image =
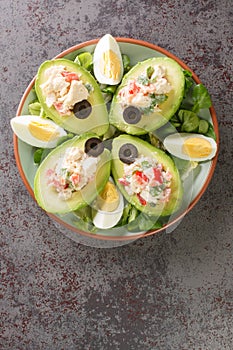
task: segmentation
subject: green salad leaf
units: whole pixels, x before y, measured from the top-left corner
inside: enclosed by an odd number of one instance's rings
[[[53,149],[49,148],[37,148],[34,153],[33,157],[34,159],[34,163],[38,165],[42,162],[51,151]]]
[[[39,101],[37,100],[36,100],[32,102],[28,105],[29,114],[33,115],[37,115],[41,117],[46,118],[46,114],[45,114],[43,109]]]
[[[178,112],[178,116],[181,122],[181,132],[194,132],[198,130],[199,122],[200,118],[197,115],[197,114],[191,111],[185,110],[181,110]]]
[[[78,54],[75,59],[74,62],[78,64],[87,70],[91,72],[93,71],[93,55],[91,53],[87,52],[83,52],[83,53]]]
[[[192,91],[193,104],[192,111],[198,113],[200,109],[208,108],[211,107],[211,101],[210,96],[206,87],[202,84],[195,85]]]
[[[125,74],[131,69],[130,60],[129,56],[125,54],[122,54],[122,59],[124,71],[124,75]]]
[[[157,219],[159,218],[155,217],[149,216],[143,213],[139,212],[139,213],[136,218],[128,223],[127,227],[128,231],[132,232],[136,232],[152,230],[161,228],[164,225]]]

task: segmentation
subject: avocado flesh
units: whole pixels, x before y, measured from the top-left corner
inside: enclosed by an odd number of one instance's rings
[[[61,214],[70,212],[83,207],[91,203],[97,196],[100,191],[102,191],[109,178],[110,172],[111,158],[109,150],[105,149],[99,157],[100,159],[97,165],[97,170],[94,179],[84,186],[80,191],[74,192],[71,198],[67,200],[63,200],[59,198],[57,193],[53,186],[48,186],[48,178],[46,174],[49,169],[53,169],[60,157],[64,156],[65,152],[68,147],[77,147],[84,150],[85,141],[97,135],[88,132],[87,134],[81,136],[77,136],[54,149],[43,161],[38,168],[34,180],[34,195],[39,205],[47,212]]]
[[[134,136],[126,135],[121,135],[113,140],[112,149],[112,171],[115,182],[126,199],[140,211],[152,216],[165,216],[170,215],[178,210],[181,204],[183,191],[179,173],[173,161],[166,153],[161,150]],[[171,187],[171,193],[170,197],[169,202],[165,203],[158,203],[153,207],[148,204],[144,206],[140,203],[136,195],[130,196],[125,189],[124,186],[119,183],[118,179],[124,176],[124,164],[119,158],[119,151],[120,147],[126,143],[130,143],[137,147],[138,152],[138,156],[142,155],[147,157],[154,158],[160,163],[162,163],[165,170],[168,168],[172,176]]]
[[[179,107],[184,95],[185,78],[182,69],[176,61],[167,57],[157,57],[155,58],[151,58],[137,64],[125,75],[114,96],[110,111],[109,119],[110,123],[120,130],[129,134],[136,135],[141,135],[157,129],[168,122],[168,121],[175,113]],[[120,103],[118,96],[119,91],[126,85],[127,85],[129,80],[137,79],[141,74],[145,73],[148,67],[160,66],[166,69],[166,77],[173,89],[166,95],[168,96],[167,100],[159,104],[160,112],[156,111],[149,114],[143,114],[141,119],[138,123],[133,125],[126,123],[123,117],[123,109]]]
[[[76,134],[82,134],[86,132],[92,132],[98,135],[103,135],[107,131],[109,126],[108,115],[107,109],[99,86],[95,80],[89,72],[75,63],[66,59],[54,59],[56,60],[46,61],[39,68],[35,83],[35,87],[38,98],[47,116],[60,126],[69,131]],[[46,82],[47,79],[45,75],[46,69],[47,69],[53,66],[58,66],[60,65],[65,66],[68,71],[72,72],[77,73],[84,84],[90,84],[94,88],[90,91],[88,99],[92,107],[92,111],[90,115],[85,119],[78,119],[73,112],[71,115],[60,115],[54,106],[50,107],[46,104],[46,96],[41,88],[41,85]]]

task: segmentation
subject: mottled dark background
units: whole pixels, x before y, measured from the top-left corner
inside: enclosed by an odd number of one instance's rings
[[[0,0],[1,110],[0,136],[1,158],[0,166],[1,204],[0,226],[1,236],[1,285],[0,348],[4,350],[80,350],[118,349],[123,350],[188,350],[192,349],[209,350],[233,350],[233,281],[232,158],[232,89],[232,62],[233,20],[231,0],[201,1],[169,0],[165,1],[125,0],[111,1],[69,0],[46,1],[30,0]],[[199,202],[172,233],[163,233],[136,241],[122,247],[107,249],[99,249],[75,243],[57,230],[50,219],[40,209],[27,192],[16,168],[9,120],[14,117],[23,92],[42,62],[53,57],[63,50],[78,43],[99,37],[106,33],[149,41],[170,51],[184,61],[199,77],[209,90],[218,117],[221,141],[219,160],[212,180],[207,190]]]

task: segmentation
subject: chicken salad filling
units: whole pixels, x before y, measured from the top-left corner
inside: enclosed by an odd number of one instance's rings
[[[156,205],[157,202],[168,202],[170,197],[171,191],[171,184],[172,176],[168,169],[164,169],[163,165],[156,160],[155,158],[151,158],[143,156],[139,156],[133,163],[129,164],[124,164],[124,173],[123,177],[119,178],[118,181],[123,186],[127,193],[131,196],[136,195],[140,203],[140,204],[144,206],[148,204],[152,206]]]
[[[91,90],[94,88],[89,84],[84,84],[82,80],[81,81],[81,76],[76,73],[68,71],[66,67],[62,65],[58,65],[46,69],[45,73],[46,81],[41,86],[42,91],[46,97],[46,103],[48,107],[54,106],[60,115],[69,115],[71,114],[75,104],[88,98]]]
[[[157,111],[158,112],[162,110],[158,106],[167,99],[167,95],[172,89],[172,87],[168,80],[166,76],[166,70],[161,66],[157,66],[153,67],[151,66],[136,79],[130,79],[127,84],[119,91],[118,96],[119,101],[123,107],[131,105],[137,107],[141,109],[142,113],[147,114]]]
[[[53,187],[58,193],[58,197],[63,200],[67,200],[71,198],[74,192],[79,191],[91,181],[93,180],[96,173],[97,165],[99,157],[88,156],[84,151],[77,147],[69,147],[66,151],[63,158],[62,156],[59,160],[53,169],[48,169],[47,174],[48,182],[47,180],[48,185]]]

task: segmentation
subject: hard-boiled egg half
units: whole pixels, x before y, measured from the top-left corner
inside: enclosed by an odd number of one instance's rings
[[[117,85],[121,81],[123,74],[123,65],[122,58],[119,46],[117,42],[110,34],[106,34],[99,40],[94,51],[93,62],[94,74],[99,83],[111,85]]]
[[[14,132],[17,136],[19,138],[23,141],[33,146],[43,148],[55,148],[60,137],[64,136],[67,134],[65,130],[50,120],[39,116],[33,115],[21,115],[23,116],[18,116],[11,119],[10,123],[12,128]]]
[[[182,159],[200,162],[201,161],[211,160],[215,155],[217,151],[217,145],[215,141],[211,138],[200,134],[184,133],[175,133],[177,134],[172,134],[168,136],[164,139],[164,146],[168,152],[177,157]]]
[[[124,206],[124,200],[122,195],[114,184],[112,179],[110,178],[103,190],[98,196],[95,202],[94,206],[92,210],[93,220],[94,225],[98,228],[103,229],[108,229],[113,227],[117,224],[121,217],[123,212]]]

